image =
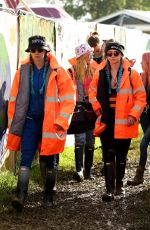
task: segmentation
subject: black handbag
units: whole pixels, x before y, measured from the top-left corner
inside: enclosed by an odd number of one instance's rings
[[[76,102],[76,105],[74,111],[69,128],[67,132],[69,134],[74,134],[83,133],[89,130],[92,130],[95,126],[95,122],[97,117],[94,111],[93,110],[91,103],[87,102]]]

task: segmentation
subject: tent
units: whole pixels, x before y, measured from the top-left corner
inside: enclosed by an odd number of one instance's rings
[[[130,10],[125,9],[111,14],[104,17],[102,17],[94,21],[94,22],[99,23],[111,25],[117,25],[125,27],[134,29],[138,29],[144,32],[145,33],[149,33],[150,35],[150,11],[131,10]]]
[[[64,19],[74,20],[73,17],[70,16],[61,6],[52,4],[44,3],[30,3],[32,4],[28,4],[28,7],[37,15],[42,16],[48,18],[59,19],[63,18]],[[22,10],[26,10],[26,8],[21,4],[19,4],[17,8],[19,11],[19,9]]]

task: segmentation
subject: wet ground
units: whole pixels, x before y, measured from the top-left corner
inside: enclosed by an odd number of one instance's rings
[[[136,163],[132,163],[128,162],[127,166],[126,175],[124,182],[125,193],[123,195],[115,197],[114,201],[110,203],[106,203],[102,202],[101,197],[105,189],[104,181],[104,177],[100,176],[100,165],[97,165],[94,169],[95,181],[89,181],[87,180],[82,183],[78,183],[72,180],[72,172],[64,172],[61,178],[58,178],[56,201],[53,207],[45,210],[41,205],[42,196],[41,189],[38,185],[33,192],[29,191],[27,202],[22,213],[16,213],[11,207],[10,200],[1,204],[0,213],[0,229],[5,230],[28,230],[32,229],[39,230],[106,230],[129,230],[150,230],[150,224],[150,172],[148,168],[145,172],[145,180],[143,184],[135,187],[127,187],[126,184],[127,178],[134,175],[136,167]]]

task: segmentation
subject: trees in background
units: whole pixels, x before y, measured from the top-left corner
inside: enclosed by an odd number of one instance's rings
[[[65,0],[63,1],[65,10],[76,19],[79,19],[87,15],[89,16],[89,20],[94,20],[107,15],[123,9],[143,10],[150,10],[150,4],[149,0],[104,0],[93,0],[95,1],[87,0]]]

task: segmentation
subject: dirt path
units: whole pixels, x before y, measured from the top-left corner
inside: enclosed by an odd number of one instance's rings
[[[39,230],[101,230],[120,230],[133,229],[150,230],[150,173],[148,168],[145,173],[145,183],[136,187],[127,187],[126,185],[127,175],[130,176],[134,175],[136,165],[132,163],[132,169],[130,163],[128,163],[126,172],[125,185],[125,194],[122,196],[118,196],[112,203],[105,203],[101,201],[101,196],[105,189],[104,182],[104,178],[99,176],[99,166],[97,165],[94,169],[94,173],[96,177],[96,181],[85,181],[82,183],[77,183],[72,180],[72,173],[67,173],[65,172],[62,178],[58,178],[58,191],[54,207],[47,210],[41,207],[41,201],[42,197],[41,192],[41,188],[37,187],[33,193],[29,192],[28,199],[23,212],[20,214],[16,213],[10,206],[10,200],[6,203],[1,204],[2,206],[0,214],[0,229],[5,230],[28,230],[32,229]]]

